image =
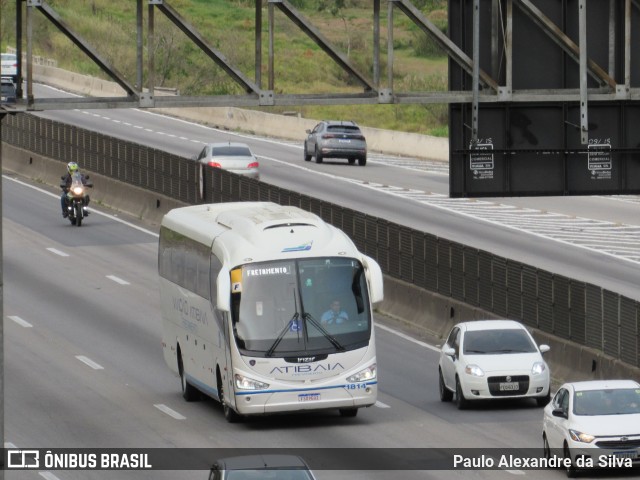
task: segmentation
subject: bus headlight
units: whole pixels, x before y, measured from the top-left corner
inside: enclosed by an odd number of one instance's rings
[[[348,377],[346,381],[351,383],[355,382],[364,382],[375,379],[377,375],[377,365],[373,363],[372,365],[357,373]]]
[[[267,389],[270,385],[263,382],[258,381],[254,379],[237,374],[234,375],[235,383],[236,388],[246,390],[260,390]]]

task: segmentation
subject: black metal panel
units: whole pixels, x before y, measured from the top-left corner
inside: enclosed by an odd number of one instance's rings
[[[619,307],[619,301],[620,295],[604,289],[603,294],[603,351],[607,354],[617,358],[619,357],[620,330]]]
[[[464,300],[471,305],[479,305],[479,253],[477,249],[466,247],[463,252],[464,256]]]
[[[620,360],[631,365],[640,366],[640,352],[638,348],[639,333],[638,318],[640,314],[640,303],[625,297],[621,297],[620,302]]]
[[[521,99],[517,101],[490,102],[483,89],[479,88],[477,119],[477,148],[473,141],[471,103],[450,104],[449,126],[450,142],[450,197],[544,195],[640,194],[640,131],[636,127],[640,121],[638,101],[616,97],[625,81],[625,1],[614,2],[613,24],[609,17],[610,1],[586,1],[588,45],[589,73],[586,77],[590,97],[586,105],[588,116],[588,144],[582,144],[581,117],[579,98],[580,89],[579,46],[579,0],[531,0],[541,14],[533,13],[521,2],[513,2],[512,57],[512,85],[507,85],[505,50],[507,46],[503,32],[492,39],[491,7],[498,5],[501,25],[507,21],[507,9],[502,3],[480,2],[479,68],[484,72],[489,72],[503,89],[515,95],[524,91],[537,92],[540,101]],[[449,36],[469,57],[473,59],[473,17],[472,0],[449,2]],[[473,91],[471,75],[450,58],[449,90]],[[640,73],[640,56],[630,54],[630,71]],[[632,7],[632,22],[640,22],[640,8]],[[631,76],[631,87],[640,85],[640,75]],[[593,97],[599,87],[606,98]],[[492,56],[490,48],[497,43],[497,55]],[[610,24],[613,32],[613,45],[610,49]],[[632,28],[632,43],[637,40],[636,30]],[[551,31],[558,32],[556,40],[551,38]],[[569,40],[563,49],[563,34]],[[574,99],[569,100],[568,91],[574,92]]]
[[[523,319],[523,297],[522,293],[523,289],[522,284],[522,264],[518,262],[508,261],[507,266],[506,278],[507,282],[507,317],[515,319]]]
[[[507,283],[506,279],[507,261],[501,257],[494,257],[492,264],[492,275],[493,297],[493,312],[503,317],[507,317]]]
[[[603,314],[602,309],[602,289],[589,283],[586,288],[586,345],[590,347],[601,349],[603,345],[603,329],[602,318]]]
[[[425,262],[426,288],[431,291],[436,292],[438,288],[438,237],[430,234],[425,234],[424,239],[425,245],[424,249],[425,253]]]
[[[465,282],[464,275],[464,262],[465,246],[458,243],[452,243],[451,258],[451,295],[455,300],[464,301],[464,286]]]
[[[438,266],[437,270],[438,284],[438,292],[443,295],[447,296],[451,296],[451,242],[443,239],[438,239]]]
[[[389,260],[389,267],[388,271],[390,275],[396,278],[401,278],[399,241],[400,231],[399,225],[391,223],[381,219],[377,226],[379,242],[380,245],[385,245],[388,252]]]
[[[585,300],[586,292],[586,283],[573,280],[570,283],[569,297],[570,305],[570,337],[572,341],[575,341],[583,345],[586,345],[586,304]]]
[[[550,333],[554,332],[552,323],[553,319],[553,291],[554,275],[546,271],[538,270],[538,328],[545,332]]]
[[[520,9],[514,6],[513,15],[513,89],[555,89],[564,87],[563,69],[566,62],[565,54],[549,36],[539,27]],[[564,20],[563,7],[563,2],[556,0],[535,0],[534,3],[537,8],[556,25],[561,26]]]
[[[478,273],[479,303],[480,307],[488,311],[492,311],[492,265],[493,255],[480,250],[479,254],[478,269],[479,267]]]
[[[557,275],[554,277],[553,290],[553,333],[558,336],[565,339],[570,339],[570,328],[569,297],[570,279],[562,276]]]

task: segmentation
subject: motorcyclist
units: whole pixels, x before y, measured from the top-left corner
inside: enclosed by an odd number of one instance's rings
[[[78,173],[84,186],[93,187],[93,184],[87,180],[89,180],[89,176],[79,172],[79,165],[75,162],[69,162],[67,165],[67,174],[61,176],[61,181],[60,186],[62,190],[60,199],[63,218],[68,217],[68,207],[69,203],[67,195],[70,189],[74,175]],[[89,214],[87,207],[89,203],[90,199],[89,195],[87,193],[84,198],[85,215]]]

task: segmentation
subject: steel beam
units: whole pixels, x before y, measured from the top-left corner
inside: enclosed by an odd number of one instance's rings
[[[90,58],[106,73],[117,83],[124,89],[128,96],[137,96],[138,92],[135,87],[128,82],[123,75],[118,72],[109,62],[96,52],[94,48],[90,45],[70,28],[53,9],[42,0],[27,0],[27,9],[35,8],[39,11],[59,30],[64,34]]]

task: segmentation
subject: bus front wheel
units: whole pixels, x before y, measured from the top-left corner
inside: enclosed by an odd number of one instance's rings
[[[218,382],[219,400],[222,406],[225,419],[230,423],[235,423],[240,421],[241,417],[226,401],[225,395],[226,395],[224,386],[220,376],[218,376]]]

